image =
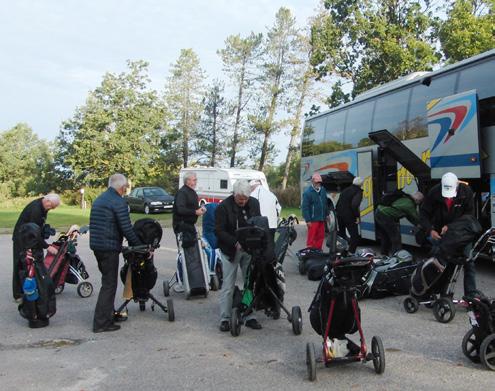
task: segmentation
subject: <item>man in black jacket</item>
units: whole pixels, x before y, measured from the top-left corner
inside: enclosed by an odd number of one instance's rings
[[[93,325],[94,333],[119,330],[119,325],[114,324],[114,320],[124,320],[118,318],[118,314],[114,314],[114,303],[118,280],[119,253],[122,249],[123,237],[127,239],[129,245],[134,246],[142,244],[136,235],[132,226],[126,201],[122,198],[128,186],[126,177],[121,174],[114,174],[109,178],[108,189],[98,197],[93,203],[90,214],[90,247],[93,251],[97,260],[99,269],[102,275],[101,286],[95,310]]]
[[[220,203],[216,210],[215,232],[217,236],[223,268],[223,282],[220,300],[221,321],[220,326],[220,331],[230,331],[230,325],[229,321],[231,316],[233,297],[238,267],[241,268],[242,275],[244,280],[252,257],[244,251],[236,239],[235,232],[238,228],[247,226],[247,220],[254,216],[260,216],[260,206],[258,201],[255,197],[250,197],[250,187],[248,182],[244,180],[239,180],[234,183],[233,194]],[[245,326],[255,329],[260,329],[262,328],[252,313],[246,320]]]
[[[420,210],[420,224],[432,242],[434,246],[448,230],[448,225],[460,217],[467,214],[474,215],[474,210],[473,193],[469,186],[460,182],[455,174],[448,172],[442,176],[441,183],[432,187],[425,198]],[[464,267],[464,293],[468,296],[476,294],[475,267],[473,262],[467,262]],[[470,248],[467,248],[465,252],[467,254]]]
[[[360,177],[355,177],[351,186],[348,187],[341,192],[336,207],[339,231],[339,235],[343,238],[347,239],[346,228],[350,235],[349,246],[349,252],[354,254],[359,242],[359,235],[358,226],[360,215],[360,205],[362,200],[363,190],[362,191],[363,179]]]
[[[19,302],[22,300],[23,293],[20,274],[20,269],[22,265],[20,258],[21,254],[21,247],[19,231],[22,226],[27,223],[35,223],[42,229],[44,227],[48,211],[54,209],[60,205],[60,197],[56,194],[52,193],[40,198],[36,199],[31,202],[24,208],[19,217],[15,226],[12,237],[13,243],[13,280],[12,284],[14,301]],[[48,249],[49,252],[56,252],[55,248],[49,246],[44,240],[43,248]]]
[[[206,207],[199,207],[198,200],[198,196],[195,190],[197,182],[197,176],[195,172],[189,171],[185,173],[183,180],[183,185],[178,191],[174,198],[173,215],[173,220],[172,224],[174,232],[176,235],[180,233],[188,232],[193,235],[196,235],[196,230],[195,225],[199,217],[206,213]],[[184,289],[182,286],[182,269],[178,258],[177,267],[178,282],[174,287],[174,291],[183,293]]]

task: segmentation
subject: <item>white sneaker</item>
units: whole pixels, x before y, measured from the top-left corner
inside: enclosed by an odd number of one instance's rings
[[[173,290],[174,288],[174,292],[178,293],[182,293],[186,290],[183,287],[183,285],[179,283],[178,282],[175,286],[174,284]]]

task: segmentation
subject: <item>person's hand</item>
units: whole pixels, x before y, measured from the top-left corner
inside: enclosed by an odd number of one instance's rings
[[[242,251],[242,247],[240,243],[238,242],[236,242],[235,247],[236,251]]]
[[[152,259],[154,255],[154,250],[150,250],[147,255],[147,259]]]
[[[47,248],[47,252],[52,255],[56,255],[58,251],[58,250],[55,246],[51,245]]]
[[[201,216],[205,214],[206,213],[206,209],[203,205],[202,207],[198,208],[195,212],[197,216]]]
[[[307,227],[309,230],[311,226],[311,222],[307,222],[306,225],[307,223]]]
[[[448,230],[448,226],[446,224],[444,227],[443,225],[440,235],[444,235],[447,231]]]
[[[436,231],[435,230],[431,230],[430,235],[433,240],[440,240],[441,238],[440,234]]]

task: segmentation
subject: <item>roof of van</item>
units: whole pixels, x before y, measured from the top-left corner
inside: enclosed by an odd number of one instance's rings
[[[260,171],[251,169],[228,168],[206,167],[189,167],[187,168],[183,168],[182,167],[181,172],[186,171],[194,171],[198,172],[203,171],[220,171],[228,173],[235,175],[260,175],[260,174],[264,176],[264,173]]]

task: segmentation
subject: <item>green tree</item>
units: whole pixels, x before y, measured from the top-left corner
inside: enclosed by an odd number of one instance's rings
[[[85,104],[77,108],[73,117],[63,122],[58,139],[58,152],[57,163],[74,187],[82,185],[105,186],[109,176],[116,172],[122,173],[129,177],[134,185],[156,180],[166,174],[168,168],[160,164],[168,152],[163,147],[168,144],[168,140],[171,136],[167,133],[166,111],[156,92],[150,88],[150,80],[148,76],[148,64],[143,61],[128,61],[128,71],[118,74],[108,73],[104,75],[101,85],[89,94]]]
[[[313,50],[312,63],[321,78],[326,75],[337,76],[352,83],[352,97],[375,86],[398,78],[415,71],[431,70],[433,65],[439,62],[440,56],[435,49],[436,37],[434,33],[435,20],[429,1],[422,2],[407,0],[324,0],[325,11],[316,17],[312,25],[312,42]]]
[[[203,101],[204,109],[198,134],[195,135],[195,154],[199,157],[198,161],[202,164],[206,164],[213,167],[225,158],[226,154],[227,134],[227,122],[228,109],[226,101],[223,96],[224,90],[224,86],[221,81],[215,80],[208,90],[206,95]]]
[[[439,32],[439,36],[443,52],[446,58],[450,62],[456,62],[494,48],[495,48],[495,0],[455,0],[450,6],[447,12],[447,19],[440,24]]]
[[[199,59],[195,52],[191,49],[182,49],[179,57],[176,63],[172,64],[171,74],[165,88],[165,97],[168,108],[172,115],[172,119],[171,124],[182,137],[182,156],[183,166],[187,168],[188,162],[191,139],[190,135],[197,132],[203,107],[203,84],[205,77],[204,72],[201,67]]]
[[[259,159],[258,170],[263,170],[265,164],[269,158],[270,149],[270,137],[280,129],[280,124],[276,124],[276,116],[279,105],[287,103],[288,93],[291,87],[292,79],[291,68],[298,45],[299,31],[296,25],[296,21],[291,12],[288,8],[281,7],[276,14],[274,25],[269,29],[264,46],[264,54],[263,73],[261,77],[261,92],[263,95],[261,99],[265,102],[266,112],[266,117],[262,122],[258,122],[256,126],[257,131],[261,131],[262,139],[261,155]]]
[[[252,96],[252,90],[256,76],[256,71],[255,66],[261,54],[262,34],[256,34],[252,32],[249,36],[242,38],[239,34],[229,36],[225,41],[225,48],[217,51],[223,62],[223,68],[233,84],[237,92],[237,96],[235,104],[235,116],[233,128],[232,140],[230,144],[230,167],[234,167],[238,163],[237,154],[246,139],[240,135],[240,130],[242,122],[242,113]]]
[[[11,129],[0,133],[0,195],[8,197],[35,195],[55,190],[55,176],[53,152],[53,146],[44,140],[40,139],[26,123],[19,123]]]

